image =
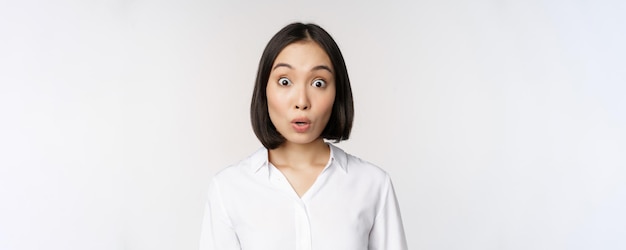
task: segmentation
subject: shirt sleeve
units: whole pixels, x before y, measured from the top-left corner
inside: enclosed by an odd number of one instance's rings
[[[386,177],[386,181],[380,202],[379,210],[376,216],[369,238],[369,250],[407,250],[407,245],[399,208],[392,182],[388,175]]]
[[[209,186],[208,197],[206,201],[200,241],[200,250],[241,250],[240,244],[229,217],[223,205],[218,185],[215,178]]]

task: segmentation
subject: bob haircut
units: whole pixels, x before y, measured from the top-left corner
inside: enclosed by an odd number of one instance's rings
[[[352,92],[345,62],[338,46],[331,36],[323,29],[315,24],[292,23],[283,28],[271,38],[264,50],[260,60],[251,103],[251,122],[255,134],[266,149],[275,149],[286,140],[276,129],[269,118],[266,90],[272,67],[277,56],[285,47],[293,43],[303,41],[312,41],[318,44],[328,55],[334,70],[336,93],[330,118],[321,134],[322,138],[337,142],[348,139],[352,126],[354,113]]]

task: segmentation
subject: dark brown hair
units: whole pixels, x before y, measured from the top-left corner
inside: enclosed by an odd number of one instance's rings
[[[310,40],[322,47],[329,57],[334,69],[334,77],[336,85],[336,94],[330,119],[321,134],[321,138],[338,141],[349,139],[354,113],[352,92],[345,62],[337,44],[325,30],[315,24],[292,23],[283,28],[271,38],[264,50],[260,60],[251,103],[251,121],[254,132],[266,149],[274,149],[284,142],[285,138],[276,130],[269,117],[266,90],[272,67],[277,56],[286,46],[296,42]]]

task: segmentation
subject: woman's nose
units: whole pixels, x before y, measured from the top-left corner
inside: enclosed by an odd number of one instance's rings
[[[310,106],[310,104],[306,89],[306,84],[298,89],[297,94],[295,108],[298,109],[303,110],[307,110]]]

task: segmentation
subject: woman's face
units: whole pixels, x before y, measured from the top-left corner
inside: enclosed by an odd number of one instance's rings
[[[319,138],[329,120],[334,102],[336,89],[333,71],[333,66],[327,54],[317,43],[310,41],[301,41],[286,46],[278,55],[272,67],[266,90],[268,103],[268,110],[271,121],[278,131],[288,142],[302,144],[310,143]]]

